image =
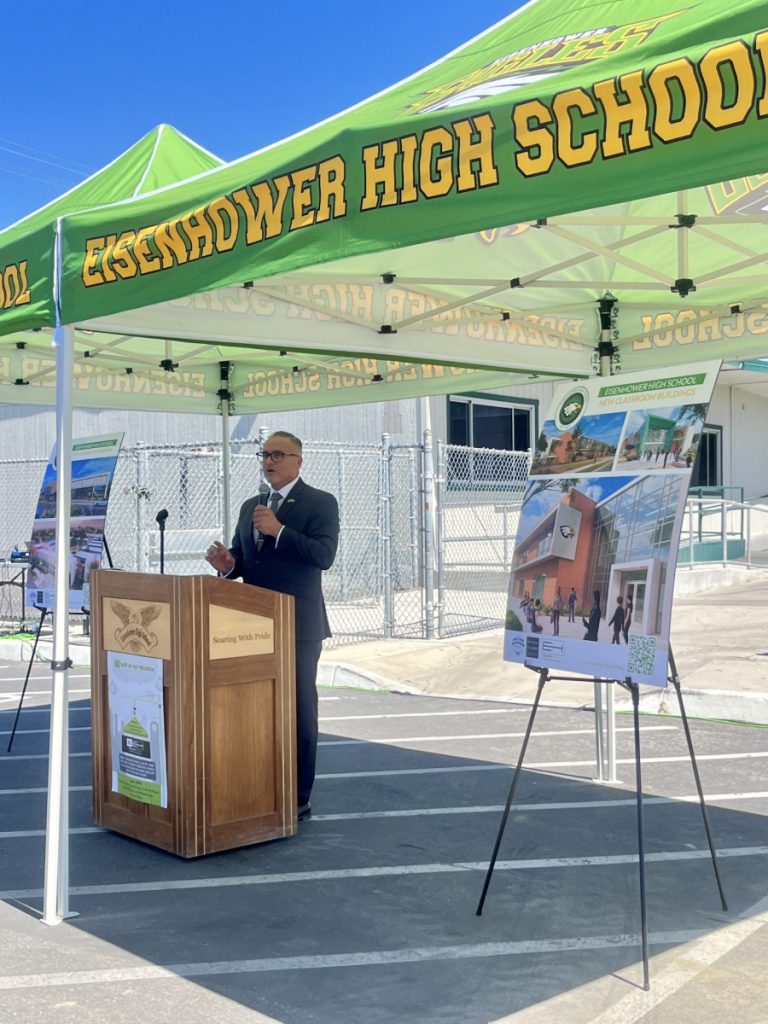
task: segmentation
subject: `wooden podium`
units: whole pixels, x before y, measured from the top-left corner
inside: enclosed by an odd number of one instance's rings
[[[186,858],[296,834],[295,670],[293,597],[212,576],[168,576],[97,570],[90,575],[92,652],[93,802],[95,823]],[[108,652],[162,659],[168,807],[152,805],[113,791],[112,735],[121,736],[109,706]]]

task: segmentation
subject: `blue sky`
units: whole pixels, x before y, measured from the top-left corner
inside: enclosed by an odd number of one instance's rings
[[[447,0],[390,0],[385,5],[346,0],[294,5],[235,0],[214,4],[202,0],[90,4],[43,0],[7,13],[3,49],[3,115],[0,125],[0,228],[47,203],[116,157],[156,125],[167,122],[225,160],[231,160],[302,129],[372,95],[424,67],[519,8],[521,0],[477,0],[470,4]]]

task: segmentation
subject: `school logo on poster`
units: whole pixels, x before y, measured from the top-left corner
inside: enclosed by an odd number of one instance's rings
[[[585,408],[587,401],[587,391],[583,388],[576,388],[569,392],[559,406],[556,415],[556,421],[562,429],[572,426],[581,416]]]

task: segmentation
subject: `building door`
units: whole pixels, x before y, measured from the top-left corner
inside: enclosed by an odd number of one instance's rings
[[[699,445],[698,457],[694,469],[694,473],[691,483],[691,487],[719,487],[722,483],[722,427],[706,425],[703,431]]]
[[[624,583],[623,591],[624,589],[625,600],[631,600],[633,608],[632,617],[633,623],[639,626],[643,624],[646,588],[646,582],[635,579],[627,579]]]

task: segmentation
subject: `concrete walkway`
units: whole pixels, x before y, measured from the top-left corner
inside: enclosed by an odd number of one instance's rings
[[[751,572],[727,569],[678,573],[671,638],[687,712],[690,716],[768,724],[768,574],[759,569]],[[372,686],[427,695],[531,703],[535,696],[539,675],[523,666],[502,662],[502,629],[439,641],[413,640],[384,640],[327,649],[321,660],[320,682],[325,685]],[[583,682],[550,682],[544,689],[543,704],[576,707],[592,707],[594,686]],[[664,691],[649,688],[643,690],[642,705],[645,712],[675,713],[677,701],[671,687]],[[622,691],[617,696],[617,707],[629,702]]]
[[[677,571],[671,636],[687,712],[692,717],[768,724],[768,569],[748,569],[733,565]],[[502,629],[436,640],[380,640],[326,648],[321,659],[318,680],[321,686],[361,687],[445,697],[532,703],[537,689],[538,673],[502,660]],[[556,681],[545,685],[543,705],[586,708],[594,705],[594,687],[589,683]],[[641,699],[644,712],[676,713],[674,690],[644,689]],[[30,653],[31,641],[0,640],[0,661],[27,661]],[[89,639],[78,632],[71,636],[71,656],[76,666],[87,666],[90,662]],[[38,645],[42,659],[50,661],[52,644],[47,637]],[[628,696],[620,689],[616,695],[617,709],[629,704]]]

